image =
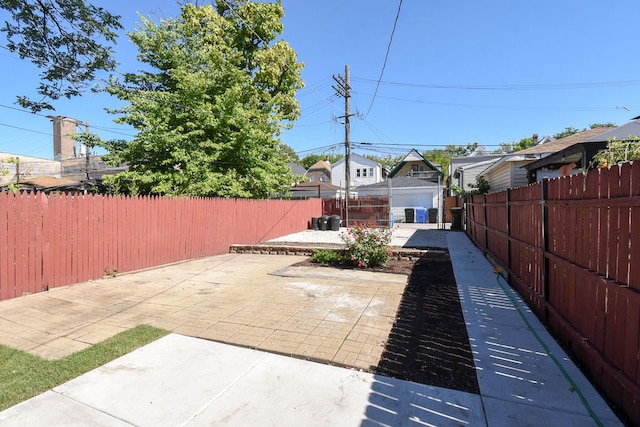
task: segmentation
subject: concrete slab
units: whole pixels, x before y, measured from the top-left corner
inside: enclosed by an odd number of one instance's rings
[[[391,246],[403,248],[447,248],[447,244],[446,231],[437,228],[437,224],[398,224],[392,228]],[[270,240],[268,243],[312,244],[329,244],[340,245],[345,244],[341,237],[348,229],[344,227],[337,231],[306,230]]]
[[[404,426],[427,425],[456,426],[463,425],[486,426],[480,396],[372,375],[364,372],[315,363],[244,348],[172,334],[37,397],[0,413],[0,424],[12,426],[37,425],[159,426],[244,425],[278,426],[309,425],[320,426],[383,425]]]
[[[519,425],[589,425],[595,422],[589,413],[589,409],[606,425],[622,425],[599,394],[513,290],[506,284],[502,287],[497,280],[491,264],[463,233],[448,233],[449,250],[474,357],[481,392],[489,425],[510,425],[510,419]],[[574,385],[584,397],[586,404],[581,400],[578,392],[573,389]],[[567,379],[562,370],[570,377],[573,384]],[[515,304],[510,300],[509,295],[514,298]]]

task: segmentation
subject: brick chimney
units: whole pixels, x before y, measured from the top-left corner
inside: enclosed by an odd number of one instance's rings
[[[533,134],[532,139],[532,146],[534,146],[538,144],[538,134],[536,133],[537,134]]]
[[[73,135],[77,135],[77,129],[78,121],[72,118],[61,116],[50,117],[53,123],[53,139],[54,159],[59,161],[64,159],[75,158],[76,156],[76,141],[68,136]]]

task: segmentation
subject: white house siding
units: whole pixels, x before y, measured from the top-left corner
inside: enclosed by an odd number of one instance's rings
[[[526,169],[522,168],[523,165],[528,163],[531,161],[507,161],[489,171],[483,174],[484,178],[490,183],[490,192],[495,192],[510,188],[520,187],[528,184]]]
[[[510,187],[511,175],[511,169],[509,163],[504,163],[499,167],[484,175],[484,177],[489,183],[491,192],[501,191],[502,190]]]
[[[382,169],[381,165],[360,155],[352,154],[350,164],[350,183],[351,187],[356,187],[366,185],[374,184],[382,181]],[[332,165],[331,184],[343,188],[345,187],[345,160],[344,158]]]

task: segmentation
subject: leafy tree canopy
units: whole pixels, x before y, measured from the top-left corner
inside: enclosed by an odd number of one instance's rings
[[[344,155],[328,154],[309,154],[301,159],[300,163],[305,169],[309,169],[313,165],[319,161],[324,160],[328,160],[332,164],[338,161],[344,157]]]
[[[117,37],[116,31],[122,28],[118,17],[84,0],[0,0],[0,8],[5,10],[10,14],[11,20],[7,20],[0,29],[6,34],[8,51],[17,52],[21,59],[27,58],[42,70],[40,77],[40,83],[36,90],[41,99],[35,100],[23,95],[17,97],[17,104],[34,112],[54,109],[50,102],[63,97],[70,98],[81,94],[95,78],[96,71],[114,71],[116,63],[112,56],[113,51],[109,44],[114,43]]]
[[[296,163],[300,162],[300,159],[298,155],[292,147],[286,144],[282,143],[281,146],[281,150],[283,154],[289,157],[289,161],[292,162],[296,162]]]
[[[437,164],[441,166],[441,170],[444,175],[444,184],[448,183],[448,167],[453,157],[459,157],[468,156],[480,146],[476,141],[472,143],[469,143],[465,146],[451,145],[447,145],[442,149],[437,149],[426,151],[422,154],[424,158],[433,164]]]
[[[520,141],[509,143],[500,143],[500,148],[492,153],[499,154],[505,153],[506,154],[518,151],[523,150],[532,146],[533,144],[533,137],[528,137],[520,139]]]
[[[390,153],[384,156],[379,156],[367,154],[363,157],[365,157],[378,163],[388,170],[392,169],[405,157],[400,155],[396,156],[392,156]]]
[[[138,59],[147,66],[145,71],[125,74],[123,80],[112,77],[106,91],[128,104],[112,113],[122,114],[115,122],[131,125],[139,131],[131,142],[110,141],[101,143],[110,153],[106,159],[112,164],[128,163],[129,170],[108,178],[107,182],[115,191],[142,194],[263,198],[282,193],[293,181],[288,164],[290,158],[279,138],[281,131],[298,118],[299,107],[294,95],[302,85],[300,74],[302,67],[290,46],[278,37],[283,31],[281,20],[284,14],[281,3],[235,2],[218,2],[218,7],[183,5],[180,17],[156,23],[143,18],[139,29],[128,35],[139,50]]]

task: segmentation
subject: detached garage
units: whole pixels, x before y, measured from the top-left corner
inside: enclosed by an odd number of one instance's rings
[[[361,186],[357,188],[359,197],[375,196],[382,197],[389,197],[391,210],[395,222],[406,222],[405,209],[410,208],[423,208],[427,209],[438,208],[438,218],[442,218],[441,213],[441,186],[436,182],[421,178],[401,177],[403,176],[386,180],[387,181],[366,186]]]

